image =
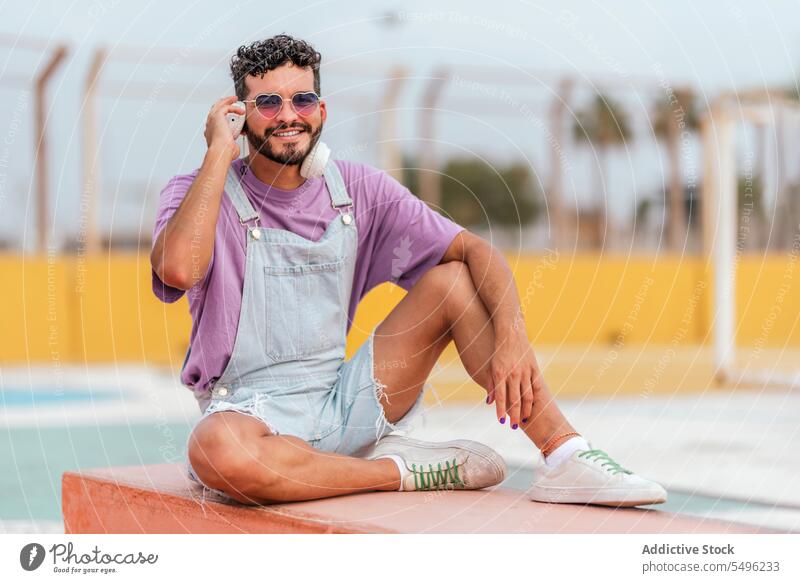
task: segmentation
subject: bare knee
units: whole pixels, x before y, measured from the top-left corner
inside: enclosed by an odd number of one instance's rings
[[[207,417],[195,428],[190,437],[188,447],[188,456],[190,464],[202,483],[210,487],[224,492],[242,503],[257,504],[263,502],[263,493],[276,485],[280,477],[264,457],[261,445],[256,440],[264,440],[267,435],[252,432],[238,424],[230,422],[230,416],[219,413]]]
[[[441,264],[432,268],[425,273],[418,283],[424,286],[426,293],[434,294],[439,300],[439,306],[447,321],[450,325],[462,315],[472,301],[478,296],[468,266],[460,261],[453,261]]]

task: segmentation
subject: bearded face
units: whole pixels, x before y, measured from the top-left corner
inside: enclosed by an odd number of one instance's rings
[[[288,124],[281,124],[268,128],[262,133],[258,133],[246,125],[245,132],[251,150],[259,153],[270,160],[283,165],[300,165],[320,138],[323,126],[322,122],[315,129],[309,124],[299,120]]]

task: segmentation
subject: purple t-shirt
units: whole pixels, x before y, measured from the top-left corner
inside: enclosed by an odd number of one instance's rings
[[[407,290],[429,269],[438,264],[449,245],[462,227],[434,211],[388,174],[365,164],[336,160],[353,203],[358,233],[358,248],[347,328],[349,332],[358,302],[372,288],[389,280]],[[229,197],[222,196],[211,261],[204,278],[188,291],[189,308],[193,322],[190,339],[191,352],[181,375],[181,382],[193,390],[197,398],[203,397],[223,371],[232,353],[240,313],[245,267],[246,230],[241,224]],[[251,172],[246,172],[242,181],[244,191],[260,216],[260,224],[265,227],[284,229],[316,242],[324,234],[329,222],[340,214],[333,207],[323,178],[311,179],[292,191],[279,189],[262,182]],[[198,173],[198,169],[191,173],[173,177],[162,191],[153,234],[153,242],[178,207]],[[152,290],[160,300],[169,303],[177,301],[185,292],[165,284],[152,271]],[[236,171],[240,173],[243,159],[232,162]]]

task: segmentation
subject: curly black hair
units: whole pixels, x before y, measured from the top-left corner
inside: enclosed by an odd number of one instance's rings
[[[230,62],[231,73],[234,83],[236,95],[240,99],[245,99],[247,95],[247,89],[245,83],[245,77],[249,75],[263,77],[269,71],[289,62],[299,67],[311,67],[314,75],[314,91],[320,96],[320,69],[321,55],[307,42],[284,34],[280,34],[266,40],[253,42],[252,44],[240,46]]]

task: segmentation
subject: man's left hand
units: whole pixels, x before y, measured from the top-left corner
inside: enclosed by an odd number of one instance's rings
[[[500,335],[496,334],[495,352],[490,365],[493,387],[488,396],[487,403],[495,402],[498,420],[502,423],[509,422],[512,428],[516,429],[521,422],[526,422],[531,415],[533,407],[535,390],[542,378],[540,369],[524,328],[515,327],[506,334]]]

